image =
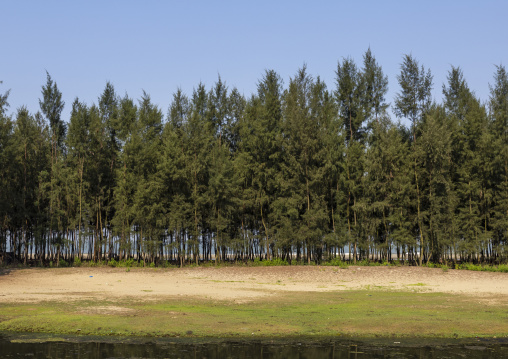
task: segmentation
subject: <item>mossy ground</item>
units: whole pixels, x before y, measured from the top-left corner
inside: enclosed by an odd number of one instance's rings
[[[224,301],[179,297],[160,300],[138,301],[133,300],[75,301],[69,302],[45,301],[37,303],[0,303],[0,331],[13,331],[91,335],[207,337],[274,337],[311,336],[423,337],[463,338],[477,337],[508,337],[508,303],[502,298],[486,298],[437,293],[424,293],[416,291],[387,291],[376,290],[343,291],[322,293],[302,292],[272,295],[249,301]]]

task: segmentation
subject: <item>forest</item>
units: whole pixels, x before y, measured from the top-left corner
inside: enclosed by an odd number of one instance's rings
[[[443,103],[432,100],[433,75],[411,55],[402,56],[393,103],[387,103],[388,79],[369,48],[358,65],[351,57],[338,60],[335,83],[330,87],[302,67],[285,83],[275,70],[266,70],[257,82],[257,92],[246,97],[219,78],[209,89],[200,82],[189,95],[177,88],[167,112],[152,102],[147,92],[138,100],[118,95],[109,81],[95,103],[83,103],[77,98],[67,107],[60,91],[49,73],[41,90],[40,111],[31,114],[25,106],[8,113],[8,90],[0,93],[0,264],[10,256],[27,265],[134,260],[149,266],[170,263],[182,265],[207,262],[280,260],[290,263],[320,263],[336,259],[344,261],[402,261],[416,265],[430,263],[465,262],[499,264],[508,263],[508,76],[503,65],[496,66],[490,85],[490,96],[484,104],[468,86],[461,68],[452,66],[442,87]],[[61,119],[64,108],[71,112],[68,124]]]

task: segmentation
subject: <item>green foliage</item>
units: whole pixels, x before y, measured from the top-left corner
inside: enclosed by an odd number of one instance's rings
[[[349,264],[348,263],[343,261],[339,258],[334,258],[330,260],[322,263],[322,265],[327,266],[335,266],[339,267],[343,269],[347,269],[349,266]]]
[[[134,259],[130,258],[126,260],[115,261],[117,260],[113,259],[112,259],[107,262],[107,265],[111,267],[125,267],[129,268],[135,266],[137,266],[137,262],[134,261]]]
[[[8,91],[0,96],[0,251],[14,250],[21,262],[56,265],[60,258],[86,258],[73,265],[146,266],[193,265],[215,261],[215,265],[254,261],[253,265],[284,265],[280,258],[292,258],[293,263],[314,265],[348,251],[351,263],[362,265],[389,265],[396,252],[401,262],[415,264],[446,262],[504,263],[508,261],[508,104],[508,74],[503,66],[496,67],[487,107],[468,86],[460,68],[452,66],[443,89],[444,104],[431,103],[432,75],[410,55],[403,56],[393,110],[398,118],[411,121],[409,126],[392,121],[387,106],[388,79],[369,48],[364,54],[362,68],[350,57],[338,62],[333,92],[320,78],[309,74],[305,65],[285,83],[274,70],[266,70],[257,84],[257,92],[246,99],[237,89],[228,87],[221,77],[208,90],[200,83],[189,97],[179,88],[174,94],[166,116],[145,91],[139,101],[117,95],[112,84],[108,82],[95,105],[73,100],[68,129],[62,120],[64,105],[61,92],[48,73],[43,87],[39,113],[32,114],[23,106],[8,114]]]
[[[252,266],[286,266],[290,264],[285,260],[283,260],[279,258],[274,258],[270,260],[260,260],[257,258],[252,262]]]
[[[455,265],[455,269],[467,270],[474,271],[478,271],[497,272],[508,273],[508,265],[504,264],[505,265],[481,265],[469,263],[465,263],[461,264],[457,264]]]

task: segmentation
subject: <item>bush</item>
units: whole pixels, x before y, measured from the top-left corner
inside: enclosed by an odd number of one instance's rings
[[[345,262],[343,261],[339,258],[334,258],[324,263],[323,264],[323,265],[328,266],[336,266],[344,269],[349,267],[349,265]]]
[[[499,264],[498,269],[499,272],[508,273],[508,265],[506,264],[502,264],[504,265],[500,265]]]
[[[107,263],[108,266],[115,267],[132,267],[135,263],[134,259],[131,258],[126,260],[117,261],[114,259],[109,260]]]
[[[265,260],[261,261],[259,258],[255,258],[253,262],[252,263],[253,266],[286,266],[290,264],[285,260],[283,260],[279,258],[275,258],[271,260]]]
[[[508,273],[508,265],[504,264],[496,265],[498,266],[490,265],[481,265],[469,263],[463,263],[461,264],[457,264],[455,265],[455,269],[465,270],[478,271],[499,272]]]

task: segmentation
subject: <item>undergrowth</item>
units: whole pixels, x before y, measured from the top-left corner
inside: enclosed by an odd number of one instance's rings
[[[257,258],[251,261],[223,261],[219,262],[211,261],[202,262],[198,264],[194,262],[184,264],[185,267],[212,267],[247,266],[251,267],[282,266],[312,266],[317,265],[338,267],[346,270],[350,266],[411,266],[415,263],[405,262],[406,263],[396,260],[392,261],[360,260],[355,263],[353,261],[342,260],[339,256],[331,259],[317,263],[313,261],[309,262],[305,261],[298,261],[294,259],[290,261],[279,258],[274,258],[270,260],[261,260]],[[77,255],[73,260],[67,261],[61,259],[58,263],[55,261],[51,261],[44,263],[36,262],[36,266],[48,267],[52,268],[59,267],[98,267],[131,268],[137,267],[162,268],[176,268],[180,266],[171,261],[161,261],[157,263],[138,261],[132,258],[124,260],[120,260],[82,261]],[[495,265],[489,264],[457,263],[448,263],[448,264],[428,262],[422,265],[425,267],[432,268],[440,268],[445,272],[451,269],[476,271],[508,273],[508,264],[499,264]],[[15,265],[0,265],[1,268],[24,268],[28,266],[18,263]]]

